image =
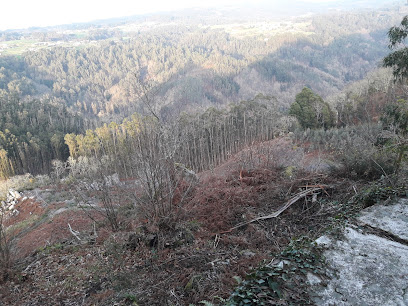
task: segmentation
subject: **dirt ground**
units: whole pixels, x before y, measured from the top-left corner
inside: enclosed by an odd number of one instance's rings
[[[236,277],[245,278],[246,274],[274,258],[274,254],[284,249],[292,239],[303,236],[316,237],[323,231],[332,217],[339,213],[339,208],[332,204],[347,198],[353,191],[354,182],[334,178],[327,174],[325,167],[321,167],[323,158],[315,152],[305,154],[301,148],[295,147],[287,140],[278,139],[241,152],[219,167],[199,174],[200,182],[186,200],[177,209],[177,213],[164,220],[147,219],[126,201],[118,200],[117,205],[120,229],[114,232],[103,215],[95,211],[80,209],[75,201],[45,202],[35,198],[22,201],[16,205],[20,213],[5,222],[15,237],[13,252],[14,270],[0,286],[0,300],[3,305],[180,305],[197,304],[204,300],[220,305],[220,298],[228,298],[236,285]],[[234,229],[238,225],[276,211],[300,192],[318,186],[319,190],[298,200],[278,217],[253,222]],[[58,193],[67,193],[66,187],[50,186],[53,190],[53,197],[58,199]],[[129,193],[133,182],[127,182],[121,193]],[[84,238],[80,240],[69,230],[68,223],[76,234]],[[120,199],[116,188],[114,199]]]

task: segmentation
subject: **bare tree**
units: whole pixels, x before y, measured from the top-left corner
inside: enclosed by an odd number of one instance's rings
[[[188,178],[184,175],[179,163],[176,162],[177,154],[183,144],[182,139],[177,131],[177,124],[172,125],[162,125],[154,120],[150,122],[145,122],[141,128],[134,145],[135,145],[134,155],[132,159],[133,166],[137,171],[137,190],[135,196],[136,201],[138,205],[149,217],[163,219],[176,215],[178,210],[195,185],[196,181]]]

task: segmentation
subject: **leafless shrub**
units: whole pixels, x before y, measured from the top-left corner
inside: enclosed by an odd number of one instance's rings
[[[102,216],[108,223],[113,231],[118,231],[120,226],[118,213],[119,203],[121,200],[122,193],[119,186],[114,186],[109,183],[110,181],[107,177],[101,173],[99,178],[92,176],[90,182],[84,182],[82,189],[78,188],[77,191],[77,195],[82,204],[80,206],[95,223],[100,223],[94,216],[95,214]]]
[[[269,141],[251,145],[251,146],[241,151],[238,156],[239,160],[241,164],[241,168],[246,170],[251,169],[264,168],[266,169],[286,167],[295,165],[300,166],[304,155],[303,149],[293,144],[290,139],[281,138],[273,141]]]
[[[0,282],[5,281],[11,276],[12,268],[12,240],[7,233],[4,224],[4,211],[0,209]]]
[[[135,153],[132,160],[133,167],[137,170],[137,189],[135,195],[137,205],[147,217],[157,220],[165,221],[178,216],[182,204],[188,196],[196,183],[194,176],[186,174],[187,169],[176,162],[176,153],[182,144],[181,138],[178,138],[177,127],[162,126],[156,122],[151,122],[142,126],[135,144]]]
[[[64,175],[68,168],[68,162],[64,162],[56,159],[52,161],[52,170],[53,168],[52,174],[55,178],[56,179],[58,180]]]
[[[102,164],[100,160],[92,157],[83,156],[79,156],[78,158],[69,157],[67,161],[67,167],[70,176],[77,179],[82,178],[88,178],[95,177],[101,169]]]

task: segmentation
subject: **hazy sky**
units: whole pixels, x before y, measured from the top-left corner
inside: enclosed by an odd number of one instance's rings
[[[97,19],[101,19],[133,15],[163,11],[175,10],[183,8],[224,5],[236,5],[244,3],[256,4],[267,0],[159,0],[72,0],[68,1],[64,0],[3,0],[0,12],[0,30],[31,27],[32,26],[42,26],[91,21]],[[305,2],[330,2],[336,0],[302,0]],[[278,1],[280,0],[269,0],[268,2]]]

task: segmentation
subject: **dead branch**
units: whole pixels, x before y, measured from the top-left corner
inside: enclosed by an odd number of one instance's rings
[[[68,222],[68,226],[71,233],[74,237],[80,241],[81,241],[80,236],[79,238],[79,233],[78,231],[74,231]]]
[[[222,232],[223,233],[228,233],[234,230],[244,226],[261,220],[265,220],[278,217],[279,215],[287,209],[293,204],[297,202],[300,199],[306,197],[306,196],[315,192],[324,189],[321,187],[316,187],[314,188],[305,190],[301,192],[296,195],[291,199],[277,211],[273,213],[266,216],[262,216],[243,223],[237,225],[226,231]]]
[[[330,187],[326,185],[322,185],[318,184],[319,185],[312,185],[300,186],[300,188],[317,188],[317,187],[321,189],[327,196],[330,196],[326,190],[326,188]]]

